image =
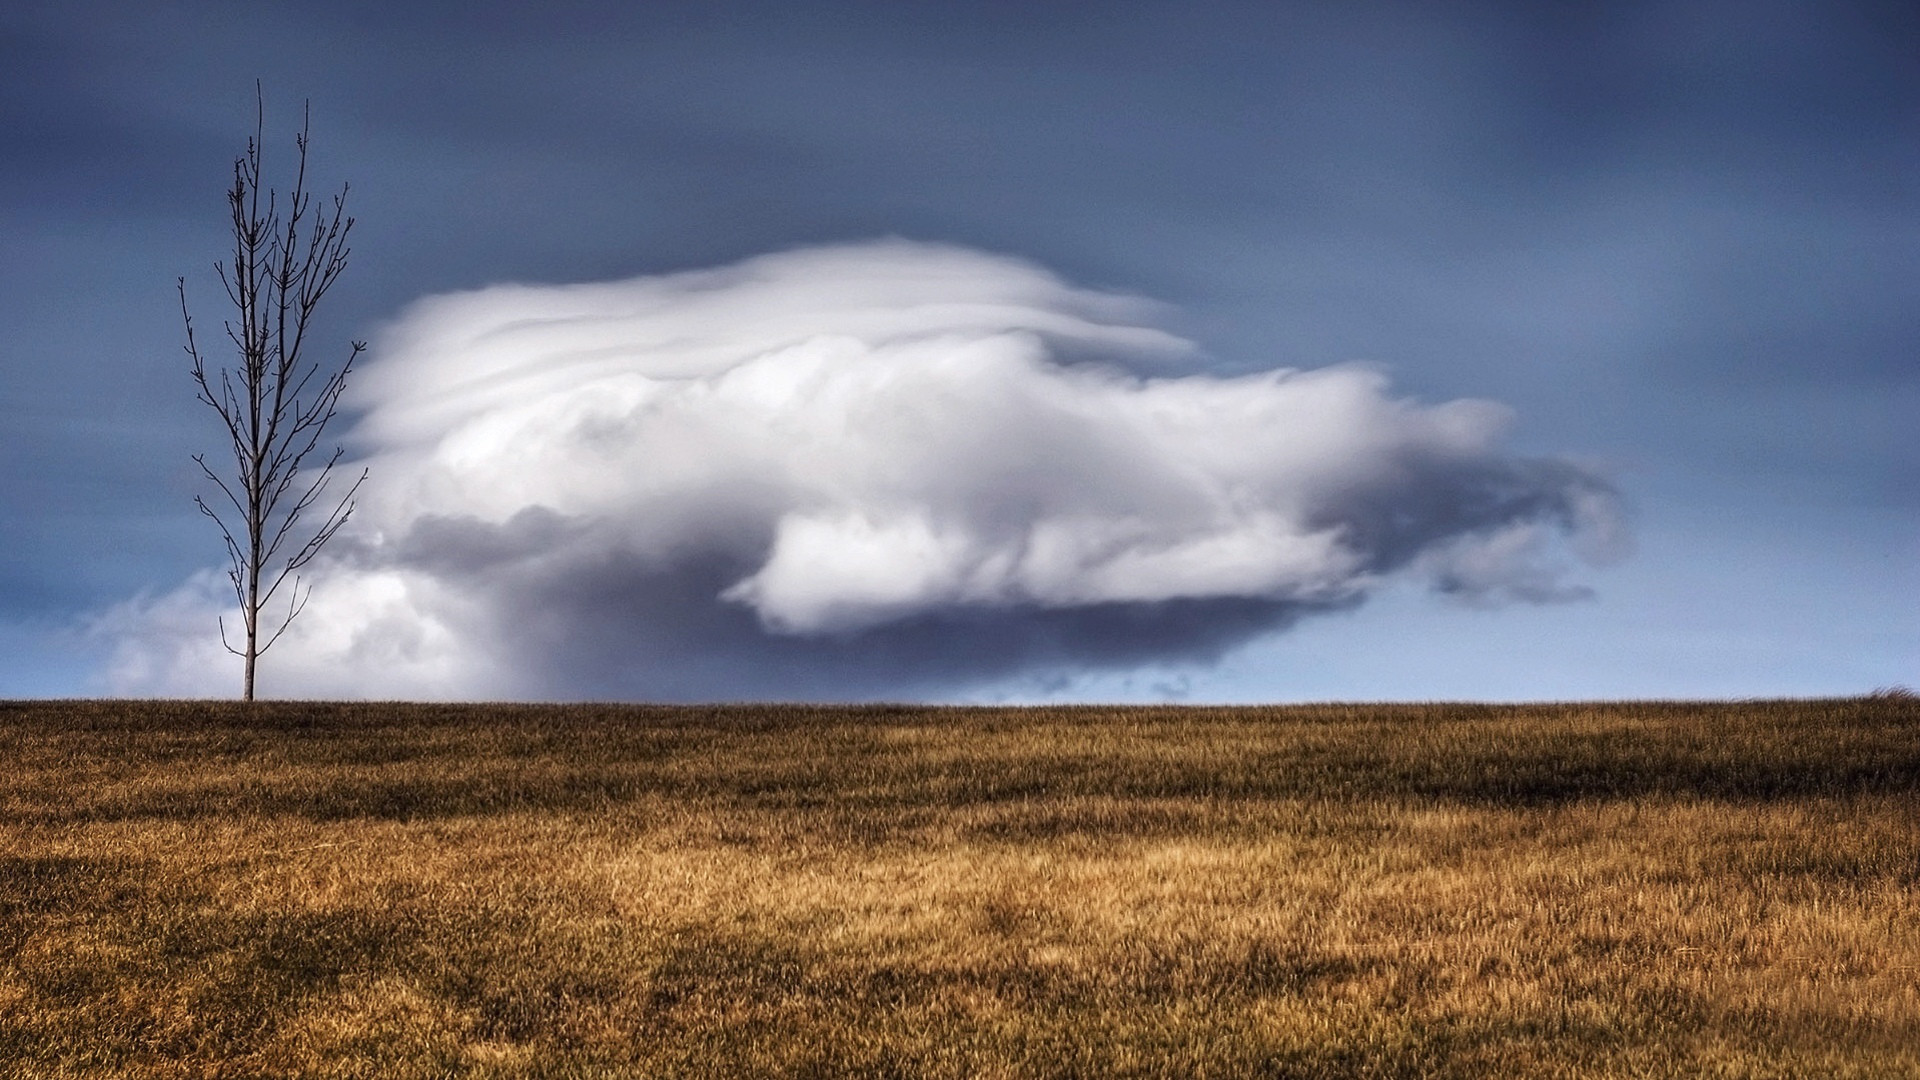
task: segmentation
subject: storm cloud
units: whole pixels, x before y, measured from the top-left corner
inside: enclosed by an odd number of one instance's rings
[[[1504,452],[1507,409],[1476,399],[1426,405],[1394,396],[1382,371],[1358,365],[1225,376],[1199,372],[1197,346],[1162,328],[1167,313],[1147,300],[1076,287],[1026,261],[954,247],[891,240],[769,254],[717,269],[581,285],[506,285],[422,299],[384,330],[351,387],[359,419],[347,442],[372,473],[358,512],[313,573],[313,603],[261,666],[266,693],[310,696],[707,699],[938,696],[1012,677],[1044,678],[1151,663],[1204,663],[1300,619],[1358,604],[1390,578],[1409,575],[1467,603],[1546,602],[1583,596],[1567,565],[1616,558],[1626,545],[1614,489],[1587,467]],[[228,693],[233,682],[213,624],[224,582],[208,572],[166,595],[125,602],[95,622],[114,649],[109,678],[115,692]]]

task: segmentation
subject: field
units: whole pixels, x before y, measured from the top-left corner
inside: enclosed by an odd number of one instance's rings
[[[1551,1076],[1920,1077],[1920,703],[1898,696],[1827,701],[1690,704],[1015,709],[515,706],[91,702],[0,703],[0,1077],[1343,1077]]]

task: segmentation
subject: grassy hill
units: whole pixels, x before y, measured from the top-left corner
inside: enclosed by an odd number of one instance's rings
[[[1920,1076],[1920,702],[1885,698],[1790,702],[1180,708],[653,707],[131,702],[0,703],[0,1076],[333,1077]]]

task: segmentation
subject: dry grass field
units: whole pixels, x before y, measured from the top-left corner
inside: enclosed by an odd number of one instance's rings
[[[1228,708],[690,708],[86,702],[0,704],[0,1075],[28,1077],[1880,1077],[1920,1075],[1920,702],[1894,698],[1714,704]]]

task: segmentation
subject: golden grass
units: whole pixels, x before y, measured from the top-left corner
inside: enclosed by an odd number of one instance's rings
[[[1920,1076],[1920,703],[1894,697],[1810,702],[1525,706],[957,709],[547,707],[86,702],[0,704],[0,1076],[47,1077],[937,1077]]]

